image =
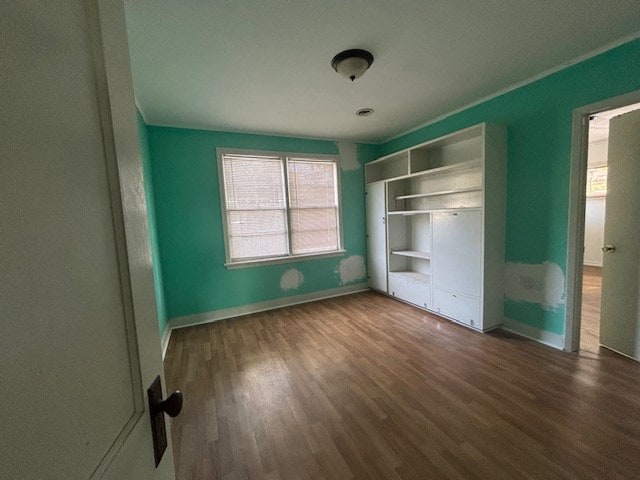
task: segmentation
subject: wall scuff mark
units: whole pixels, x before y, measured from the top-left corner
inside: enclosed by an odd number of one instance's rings
[[[565,303],[565,278],[562,270],[556,263],[545,262],[541,264],[527,264],[507,262],[505,266],[505,296],[514,301],[522,301],[541,304],[544,308],[551,309],[556,308]]]
[[[281,277],[280,281],[280,285],[281,289],[285,291],[298,289],[303,282],[304,278],[303,273],[296,269],[292,268],[284,272]]]
[[[358,280],[365,278],[366,270],[364,259],[364,257],[359,255],[353,255],[342,260],[336,272],[339,273],[340,277],[341,285]]]
[[[350,171],[359,169],[360,167],[357,154],[357,144],[350,142],[337,142],[337,147],[338,145],[340,159],[339,163],[341,170],[346,171]]]

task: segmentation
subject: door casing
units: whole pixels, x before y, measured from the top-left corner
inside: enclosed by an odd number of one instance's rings
[[[640,102],[640,90],[629,93],[577,108],[573,112],[570,178],[569,219],[567,244],[568,250],[566,270],[567,284],[567,303],[565,325],[564,350],[570,352],[578,351],[580,342],[581,309],[582,303],[582,286],[585,226],[586,188],[589,116],[601,112]]]

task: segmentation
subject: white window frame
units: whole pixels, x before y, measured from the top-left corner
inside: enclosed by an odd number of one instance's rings
[[[228,148],[216,148],[218,171],[221,209],[225,251],[225,266],[229,269],[254,266],[275,264],[320,258],[342,256],[346,253],[344,246],[342,217],[341,172],[337,155],[259,150]],[[229,233],[227,222],[227,216],[223,159],[224,154],[265,156],[280,157],[283,164],[284,180],[284,193],[286,205],[287,233],[289,255],[265,257],[241,260],[232,260],[230,256]],[[292,242],[289,197],[289,184],[287,164],[287,158],[304,159],[331,162],[335,164],[336,173],[338,246],[337,250],[304,254],[293,254],[291,246]]]

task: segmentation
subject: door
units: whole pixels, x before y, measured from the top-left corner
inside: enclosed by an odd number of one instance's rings
[[[367,259],[369,283],[370,287],[380,291],[387,292],[387,271],[386,248],[386,229],[385,182],[366,184],[366,217],[367,239]]]
[[[600,343],[605,347],[640,361],[640,318],[639,314],[640,288],[639,276],[640,272],[640,196],[638,188],[640,184],[640,109],[614,118],[610,122],[608,156],[608,175],[604,241],[602,297],[601,304]]]
[[[162,369],[134,104],[122,2],[77,0],[61,2],[0,2],[3,44],[1,49],[0,142],[0,378],[2,405],[0,412],[0,477],[15,479],[173,479],[171,445],[156,470],[145,391]]]
[[[433,214],[432,241],[432,255],[431,259],[432,271],[432,286],[472,296],[479,297],[481,293],[482,277],[482,223],[481,210],[460,210],[453,212],[439,212]]]

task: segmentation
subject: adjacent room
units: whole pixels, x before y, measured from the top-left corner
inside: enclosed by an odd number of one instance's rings
[[[154,269],[168,389],[185,393],[185,409],[172,425],[177,478],[636,478],[640,473],[636,459],[640,450],[638,346],[601,348],[596,318],[600,312],[590,292],[602,269],[590,258],[604,246],[603,238],[594,239],[593,211],[599,207],[593,149],[602,149],[606,139],[575,131],[575,108],[591,106],[590,115],[609,127],[603,108],[639,100],[638,6],[624,1],[609,6],[567,1],[542,6],[524,2],[462,4],[454,2],[281,3],[242,2],[223,6],[132,3],[127,6],[128,31],[153,241]],[[572,311],[567,302],[580,294],[583,283],[571,280],[572,178],[584,178],[586,217],[575,238],[585,237],[583,311]],[[589,139],[589,166],[571,163],[576,147]],[[582,335],[574,338],[568,332],[582,319]],[[624,311],[637,326],[637,309]]]

